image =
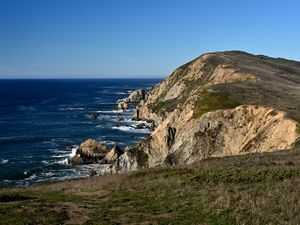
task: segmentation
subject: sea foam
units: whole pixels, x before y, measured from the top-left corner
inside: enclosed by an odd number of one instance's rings
[[[0,162],[0,164],[5,164],[9,162],[9,160],[7,159],[1,159]]]
[[[114,129],[126,132],[135,133],[150,133],[149,129],[137,129],[133,127],[129,126],[113,126],[112,129]]]

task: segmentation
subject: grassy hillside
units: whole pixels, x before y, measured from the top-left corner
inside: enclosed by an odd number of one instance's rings
[[[87,179],[46,184],[24,188],[0,189],[0,218],[1,224],[137,224],[258,224],[299,224],[300,220],[299,210],[300,206],[300,154],[299,149],[289,152],[281,152],[266,154],[257,154],[234,157],[218,158],[209,159],[188,167],[162,168],[144,170],[127,174],[101,177],[94,177]]]

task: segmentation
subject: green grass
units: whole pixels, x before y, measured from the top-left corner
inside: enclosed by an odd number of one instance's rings
[[[299,224],[300,220],[299,210],[300,206],[300,154],[296,154],[292,151],[267,154],[254,154],[235,157],[211,158],[186,167],[171,167],[142,170],[126,174],[113,175],[86,179],[45,184],[33,187],[4,189],[0,189],[0,218],[1,224],[83,224],[87,225],[96,224],[204,224],[212,225],[223,224],[247,224],[251,225],[268,224]]]
[[[281,63],[288,66],[295,66],[300,67],[300,62],[292,60],[290,60],[283,58],[274,58],[263,55],[258,55],[256,56],[260,58],[260,59],[273,61],[274,62]]]
[[[32,189],[16,189],[18,188],[12,190],[4,189],[0,191],[0,217],[1,225],[8,225],[15,224],[13,225],[34,224],[45,224],[50,225],[61,224],[61,221],[67,220],[68,218],[66,211],[59,209],[58,205],[70,203],[77,204],[82,201],[81,197],[66,193],[62,191],[53,191],[40,189],[36,190]]]
[[[222,109],[228,109],[238,107],[236,106],[240,105],[230,98],[230,94],[226,93],[216,93],[205,90],[206,91],[203,91],[200,99],[199,100],[195,102],[194,114],[194,118],[198,118],[202,116],[204,114],[211,111]]]
[[[162,101],[163,100],[160,100],[155,104],[152,106],[153,113],[154,112],[158,114],[165,112],[170,112],[174,110],[177,106],[178,104],[182,103],[183,97],[182,95],[180,99],[178,99],[174,100],[174,99]]]
[[[298,123],[296,126],[296,131],[299,136],[300,134],[300,125]]]
[[[220,182],[227,183],[249,183],[262,182],[266,182],[274,180],[281,180],[289,178],[298,177],[300,176],[300,171],[292,167],[280,168],[255,167],[255,168],[246,169],[242,168],[238,168],[222,169],[214,171],[202,171],[194,177],[193,176],[192,181],[204,183],[222,183]]]

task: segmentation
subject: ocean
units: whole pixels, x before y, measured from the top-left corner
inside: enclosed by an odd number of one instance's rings
[[[91,165],[71,166],[67,163],[72,154],[64,149],[69,145],[74,148],[87,139],[94,138],[111,147],[115,145],[122,147],[135,145],[151,131],[145,129],[139,130],[134,128],[139,122],[130,120],[134,109],[122,114],[115,109],[117,100],[128,96],[128,92],[141,88],[149,90],[161,80],[157,79],[68,79],[44,80],[0,80],[0,186],[27,185],[40,182],[63,180],[67,179],[87,177],[91,170],[97,170],[99,165]],[[94,120],[90,118],[90,114],[97,114],[98,118]],[[122,117],[124,121],[118,121]]]

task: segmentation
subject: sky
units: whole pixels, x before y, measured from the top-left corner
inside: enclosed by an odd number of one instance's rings
[[[140,78],[157,77],[166,77],[177,67],[207,52],[230,50],[241,50],[256,54],[263,54],[275,57],[283,57],[300,61],[300,0],[294,0],[208,0],[76,0],[0,0],[0,78],[85,78],[136,77]]]

